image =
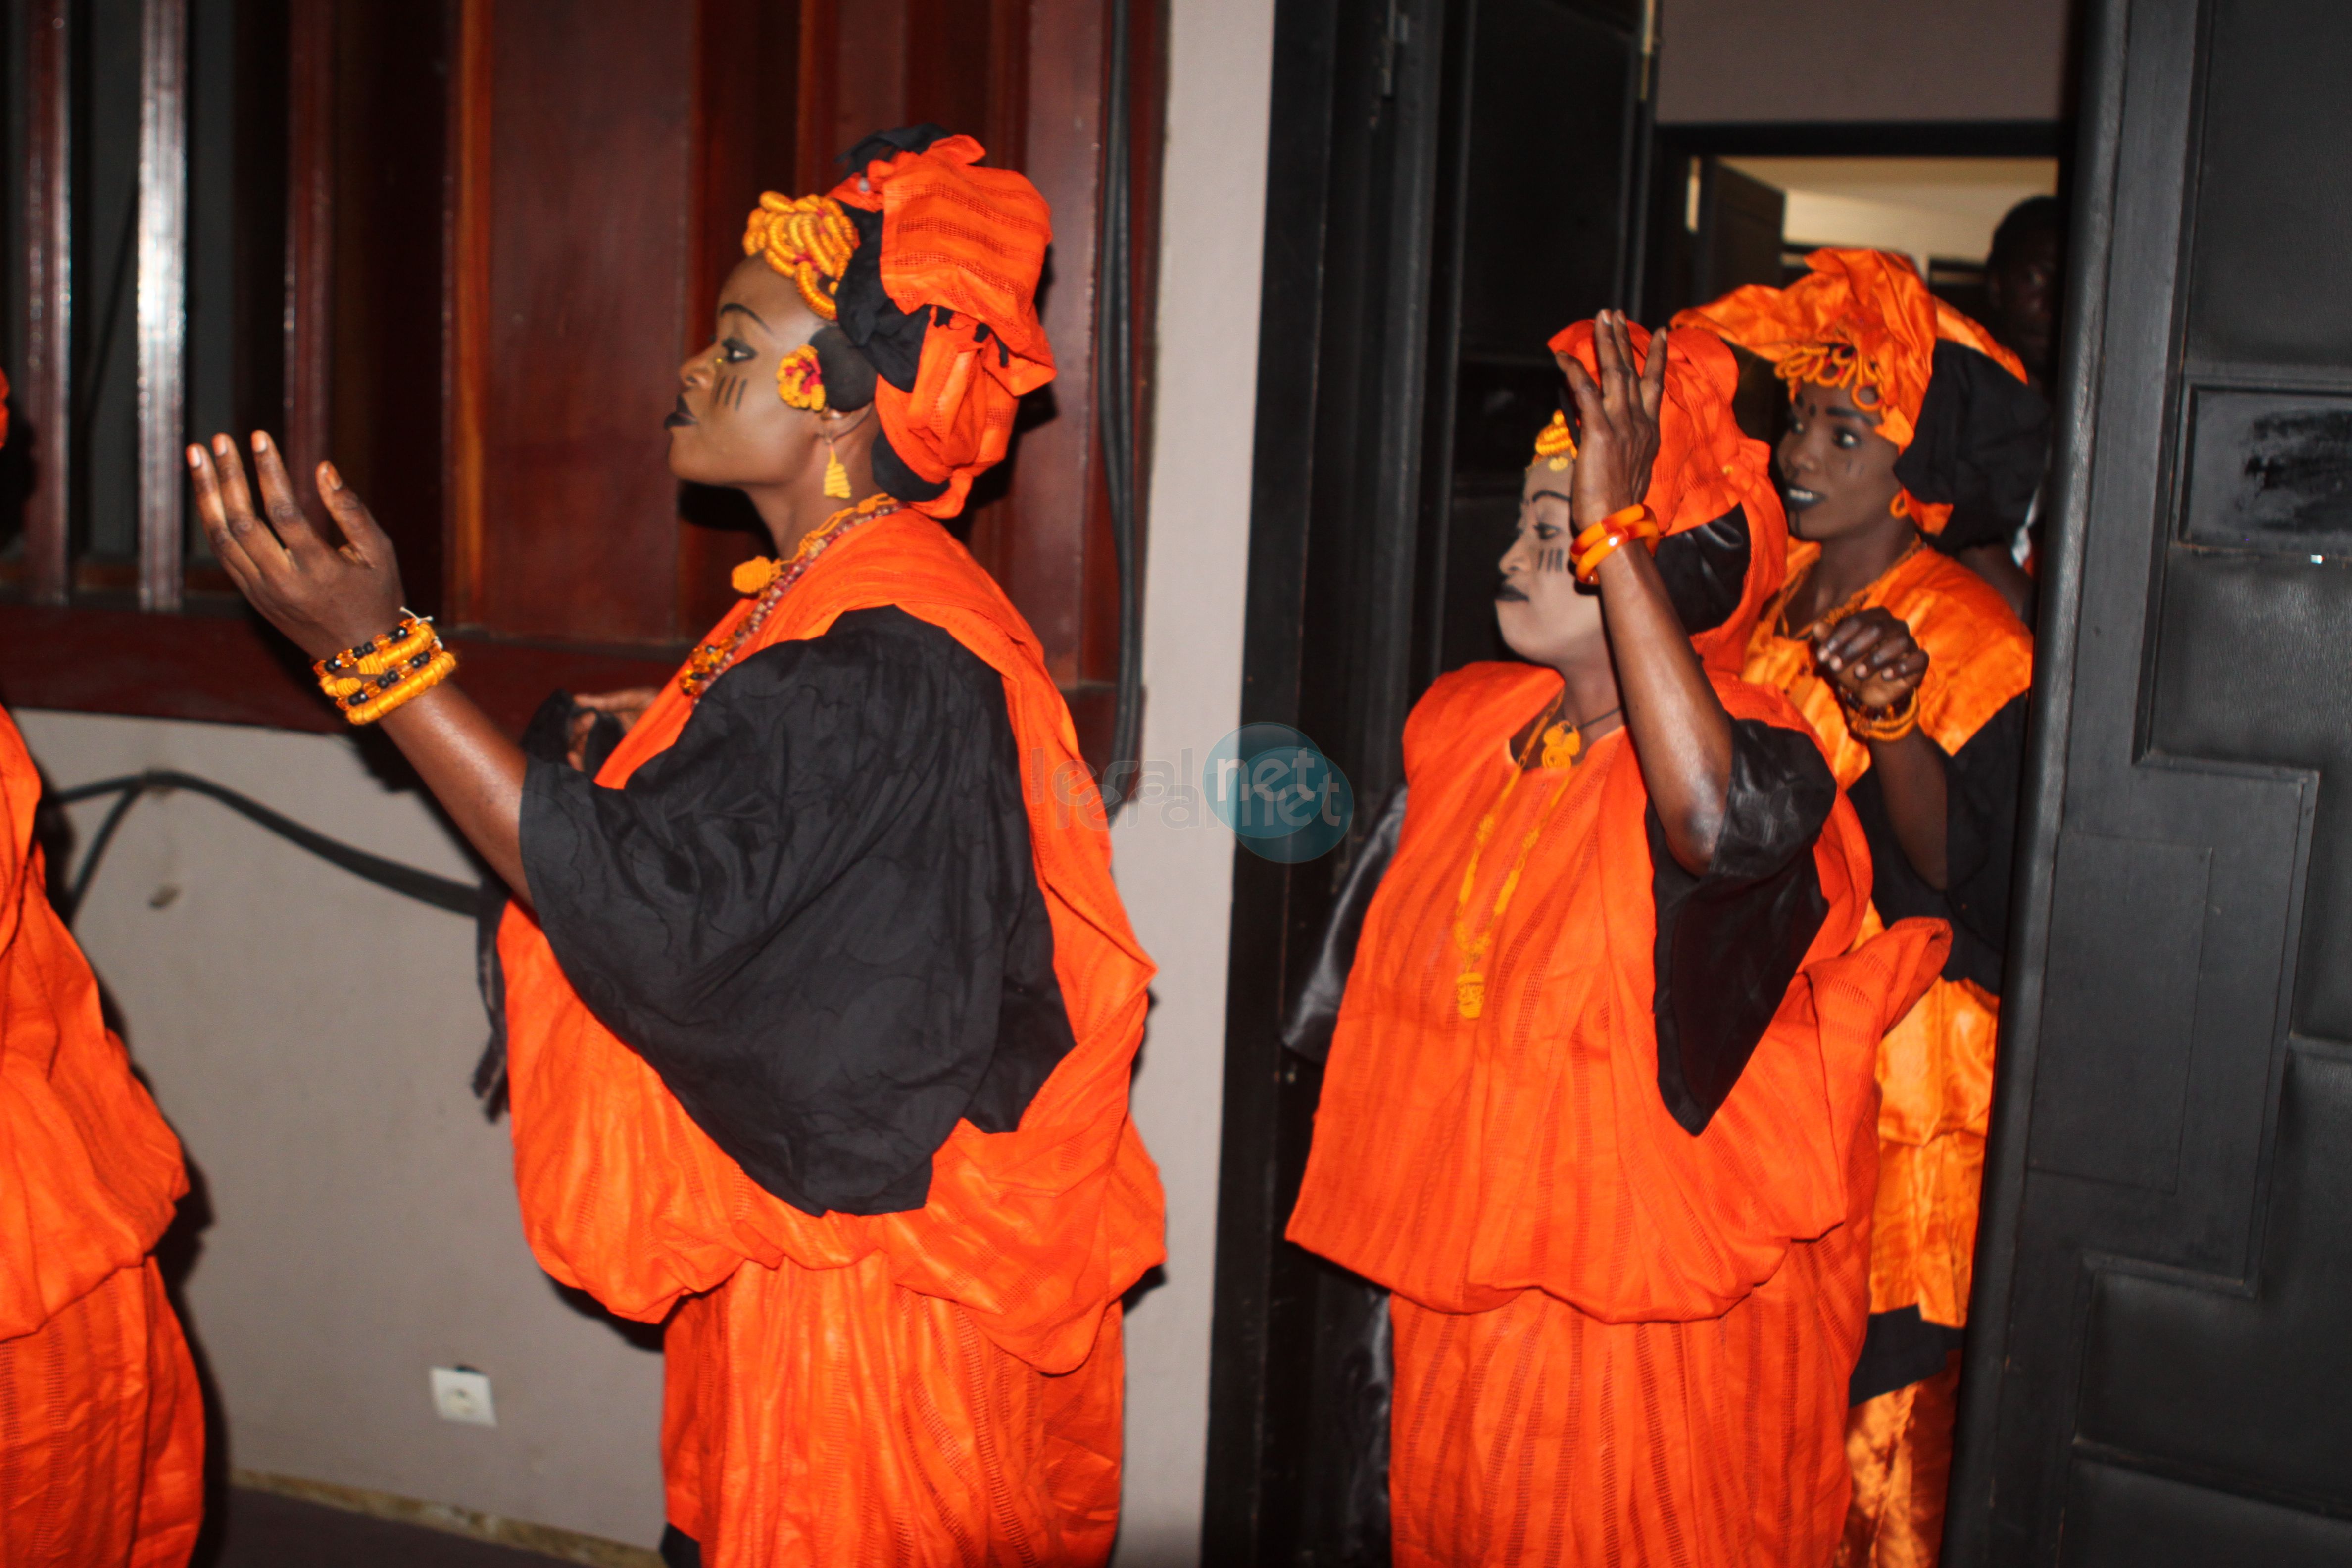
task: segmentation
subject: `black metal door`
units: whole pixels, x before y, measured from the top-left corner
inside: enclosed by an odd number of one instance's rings
[[[2352,763],[2352,132],[2341,84],[2352,75],[2352,7],[2336,0],[2102,0],[2090,25],[2055,532],[2047,577],[2025,847],[1948,1545],[1956,1564],[2267,1564],[2352,1563],[2352,796],[2336,773]]]
[[[1351,779],[1361,828],[1399,774],[1402,724],[1413,700],[1444,668],[1494,656],[1492,592],[1533,436],[1549,416],[1557,378],[1543,341],[1569,321],[1630,300],[1624,280],[1643,272],[1631,194],[1646,190],[1647,71],[1643,0],[1278,0],[1243,717],[1303,730]],[[1302,1172],[1320,1075],[1281,1049],[1277,1028],[1348,858],[1348,847],[1295,867],[1237,854],[1229,992],[1204,1562],[1232,1566],[1385,1562],[1384,1541],[1365,1534],[1359,1500],[1379,1479],[1349,1447],[1366,1413],[1360,1348],[1384,1306],[1380,1294],[1280,1240]]]

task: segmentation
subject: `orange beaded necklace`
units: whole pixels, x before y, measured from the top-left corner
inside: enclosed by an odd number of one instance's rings
[[[1583,727],[1612,716],[1618,708],[1575,723],[1554,719],[1566,696],[1565,687],[1541,711],[1526,751],[1511,752],[1510,774],[1494,805],[1484,814],[1475,831],[1473,847],[1457,895],[1453,936],[1464,957],[1455,983],[1457,1013],[1465,1020],[1475,1020],[1482,1015],[1486,988],[1485,961],[1534,849],[1568,790],[1573,775],[1563,776],[1521,840],[1515,860],[1497,891],[1484,931],[1472,931],[1468,914],[1483,852],[1494,835],[1501,814],[1528,767],[1536,746],[1542,745],[1541,763],[1546,769],[1572,768],[1584,752]]]
[[[897,510],[900,503],[887,494],[877,493],[851,507],[835,512],[803,537],[788,560],[754,557],[736,567],[730,580],[739,593],[759,595],[755,605],[724,638],[698,646],[678,678],[680,689],[690,700],[698,700],[714,680],[733,663],[793,584],[831,544],[851,529],[877,514]]]

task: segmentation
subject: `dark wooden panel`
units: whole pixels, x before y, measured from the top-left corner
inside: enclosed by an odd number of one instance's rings
[[[2340,134],[2337,118],[2319,108],[2340,99],[2345,62],[2352,58],[2352,7],[2325,0],[2212,0],[2205,58],[2204,116],[2194,153],[2194,247],[2188,291],[2187,330],[2189,351],[2200,357],[2305,366],[2352,364],[2352,292],[2342,286],[2347,214],[2336,195],[2352,184],[2352,141]]]
[[[795,151],[799,135],[801,6],[793,0],[702,0],[698,34],[695,147],[698,176],[680,354],[711,340],[718,292],[727,274],[743,257],[740,242],[747,216],[766,189],[796,193]],[[675,625],[680,636],[698,635],[736,602],[728,574],[734,564],[770,547],[749,502],[733,492],[709,492],[688,497],[678,534]]]
[[[2046,1057],[2036,1089],[2042,1100],[2033,1129],[2032,1162],[2036,1168],[2169,1192],[2178,1173],[2211,858],[2207,846],[2149,842],[2088,833],[2068,833],[2060,840],[2043,1029],[2065,1047]]]
[[[39,708],[245,724],[317,732],[342,732],[351,728],[320,694],[298,649],[223,596],[179,616],[155,616],[131,611],[0,605],[0,703],[12,708]],[[662,683],[676,673],[684,650],[652,653],[523,645],[462,637],[450,639],[462,662],[458,683],[510,733],[517,733],[541,701],[558,687],[587,692]]]
[[[477,538],[457,562],[473,578],[457,602],[466,621],[517,635],[657,643],[674,637],[677,512],[662,423],[673,396],[685,303],[694,168],[690,146],[695,33],[674,10],[606,0],[471,0],[488,11],[487,80],[466,83],[486,96],[487,135],[461,153],[488,160],[479,224],[488,256],[462,256],[458,268],[487,264],[478,335],[478,431]]]
[[[2336,1568],[2352,1557],[2352,1523],[2323,1519],[2189,1482],[2091,1461],[2077,1462],[2067,1507],[2073,1521],[2060,1561],[2065,1568],[2214,1568],[2220,1564],[2262,1564],[2263,1568]]]
[[[333,160],[329,272],[331,309],[327,407],[301,410],[308,420],[325,415],[325,451],[366,500],[396,545],[414,607],[432,615],[445,612],[444,260],[448,74],[453,44],[445,6],[418,7],[408,0],[341,0],[333,24]],[[309,363],[316,351],[298,342],[289,366]],[[289,390],[309,403],[319,392],[296,383]],[[308,466],[299,485],[309,495]]]

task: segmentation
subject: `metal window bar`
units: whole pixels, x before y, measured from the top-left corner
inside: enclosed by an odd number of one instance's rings
[[[171,613],[182,608],[185,482],[184,437],[187,195],[187,0],[142,0],[137,273],[138,605],[142,611]]]
[[[27,153],[26,190],[27,291],[24,339],[24,382],[14,395],[31,438],[35,482],[24,517],[26,595],[36,604],[63,604],[68,590],[70,330],[71,321],[71,139],[69,0],[36,0],[26,7]]]

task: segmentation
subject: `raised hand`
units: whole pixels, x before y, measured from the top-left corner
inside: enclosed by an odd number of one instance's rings
[[[194,444],[186,449],[200,517],[215,554],[240,591],[263,616],[315,659],[353,647],[394,628],[402,615],[403,593],[393,543],[330,462],[317,469],[318,489],[342,537],[331,544],[302,512],[275,444],[262,432],[254,433],[252,446],[264,516],[257,516],[244,466],[227,435],[215,435],[210,449]]]
[[[1637,374],[1627,320],[1622,311],[1603,311],[1595,317],[1593,344],[1599,374],[1597,381],[1571,353],[1556,354],[1581,418],[1572,490],[1572,514],[1580,531],[1644,499],[1660,442],[1658,421],[1667,360],[1667,333],[1662,327],[1651,336],[1647,360]]]
[[[1882,710],[1900,703],[1917,689],[1929,667],[1929,656],[1919,647],[1906,623],[1883,607],[1870,607],[1845,617],[1814,638],[1817,659],[1848,706]]]

